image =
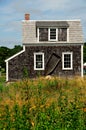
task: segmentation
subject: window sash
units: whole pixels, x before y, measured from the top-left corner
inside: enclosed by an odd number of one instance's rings
[[[72,64],[73,60],[73,56],[72,52],[64,52],[66,53],[62,53],[62,69],[65,70],[72,70],[73,68],[73,62]]]
[[[49,28],[49,32],[48,36],[49,34],[48,38],[49,36],[48,40],[51,41],[57,41],[57,35],[58,37],[57,32],[57,28]]]
[[[34,70],[44,70],[44,53],[34,53]]]

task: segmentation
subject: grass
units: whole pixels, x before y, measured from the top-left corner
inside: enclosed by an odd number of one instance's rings
[[[5,84],[5,76],[1,76],[0,79],[0,92],[2,92],[4,88]]]
[[[28,128],[31,130],[81,130],[86,130],[86,77],[83,78],[79,77],[75,77],[70,79],[64,78],[52,77],[51,79],[47,79],[43,77],[39,77],[39,78],[34,80],[30,79],[23,79],[22,81],[18,81],[13,83],[6,84],[5,81],[5,77],[0,77],[0,118],[1,120],[0,129],[11,129],[15,130],[19,129],[24,130],[28,130]]]
[[[5,76],[3,75],[4,76],[0,76],[0,84],[3,83],[5,83]]]

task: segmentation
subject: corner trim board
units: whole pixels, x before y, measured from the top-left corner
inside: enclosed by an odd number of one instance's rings
[[[81,77],[83,77],[83,45],[81,45]]]
[[[6,63],[6,81],[8,81],[8,60]]]

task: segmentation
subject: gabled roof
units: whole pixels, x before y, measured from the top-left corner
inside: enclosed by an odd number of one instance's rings
[[[38,42],[37,37],[37,30],[36,28],[44,27],[47,28],[54,27],[59,28],[63,27],[61,28],[67,28],[68,32],[67,31],[68,41],[65,43],[77,44],[84,43],[84,38],[82,28],[81,21],[79,20],[24,20],[22,21],[23,27],[23,45],[29,44],[28,45],[31,43],[41,43],[39,44],[43,43],[41,42],[42,43]],[[62,42],[56,41],[56,43],[60,43]],[[47,43],[50,43],[50,41],[47,41]]]

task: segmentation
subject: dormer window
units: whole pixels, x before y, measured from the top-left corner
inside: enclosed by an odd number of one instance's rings
[[[55,28],[50,28],[49,31],[49,41],[57,41],[57,29]]]

